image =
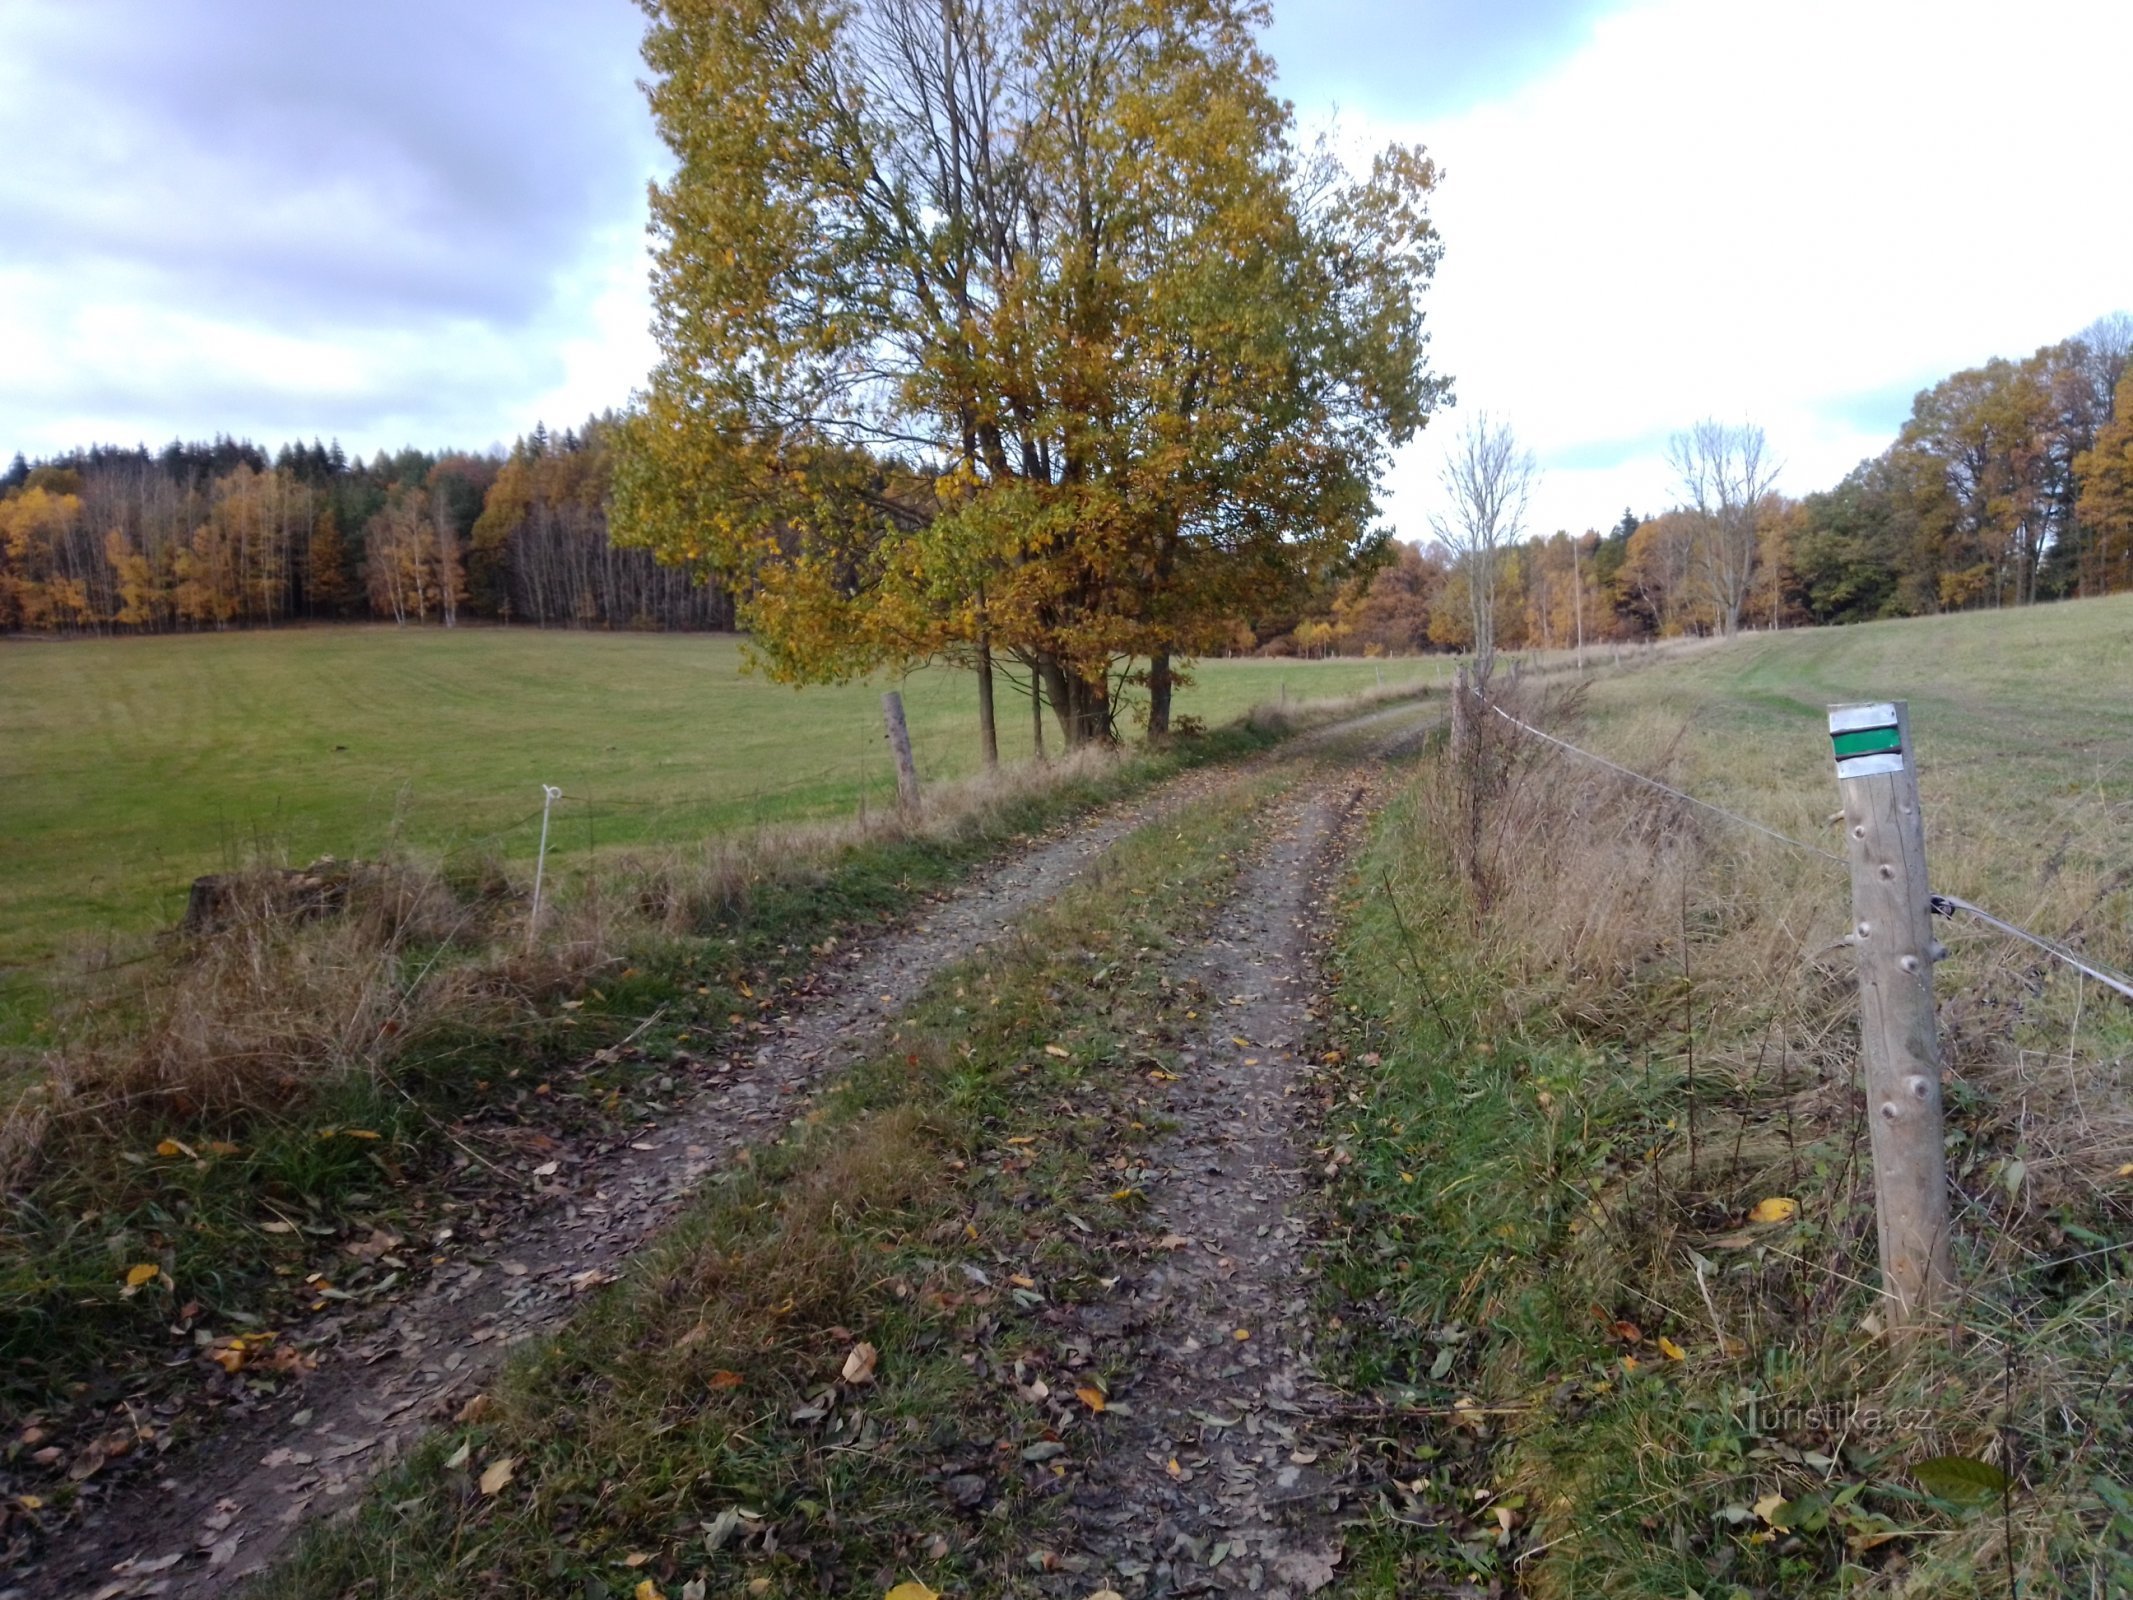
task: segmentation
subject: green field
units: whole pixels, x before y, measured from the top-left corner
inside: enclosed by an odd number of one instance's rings
[[[369,856],[394,845],[422,852],[478,851],[529,860],[536,848],[542,782],[564,789],[552,846],[567,862],[615,845],[677,841],[794,818],[847,814],[894,798],[876,685],[793,690],[744,671],[744,647],[734,638],[361,627],[264,633],[0,645],[0,966],[20,984],[81,939],[127,938],[175,919],[194,875],[247,861]],[[1442,678],[1440,661],[1207,662],[1176,710],[1217,724],[1265,701],[1343,694],[1385,682]],[[973,676],[934,668],[902,682],[922,778],[966,776],[979,766]],[[1002,684],[1002,758],[1022,762],[1032,753],[1028,700]]]
[[[1693,791],[1834,850],[1839,843],[1824,823],[1837,798],[1826,730],[1826,706],[1851,701],[1908,699],[1936,886],[1962,893],[1995,890],[2015,896],[2011,916],[2069,866],[2107,875],[2133,866],[2124,825],[2133,811],[2133,595],[2100,600],[1748,637],[1661,659],[1645,670],[1600,678],[1590,695],[1594,738],[1604,748],[1642,760],[1671,747]]]

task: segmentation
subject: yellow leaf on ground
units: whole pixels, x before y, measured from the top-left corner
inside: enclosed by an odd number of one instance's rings
[[[715,1391],[740,1387],[744,1380],[739,1372],[722,1369],[712,1372],[707,1385]]]
[[[1046,1044],[1044,1048],[1044,1053],[1057,1058],[1066,1059],[1070,1058],[1070,1051],[1064,1047],[1054,1044]]]
[[[633,1569],[638,1568],[648,1563],[652,1558],[649,1552],[630,1552],[623,1557],[621,1563],[624,1567]]]
[[[842,1368],[843,1381],[856,1385],[872,1383],[878,1361],[878,1350],[870,1343],[862,1341],[852,1348]]]
[[[1799,1214],[1799,1204],[1797,1200],[1787,1197],[1771,1197],[1759,1201],[1749,1212],[1749,1221],[1759,1224],[1775,1224],[1793,1220]]]
[[[1682,1361],[1686,1359],[1685,1352],[1681,1347],[1665,1336],[1661,1336],[1657,1342],[1658,1348],[1667,1359],[1674,1361]]]
[[[1248,1340],[1251,1336],[1250,1330],[1245,1328],[1236,1328],[1233,1335],[1234,1339],[1240,1342]]]
[[[1075,1390],[1076,1395],[1091,1412],[1103,1412],[1106,1408],[1106,1398],[1102,1391],[1091,1385],[1083,1385]]]
[[[1772,1517],[1785,1503],[1785,1495],[1773,1493],[1755,1502],[1753,1509],[1756,1515],[1767,1523]]]
[[[652,1579],[642,1579],[636,1586],[633,1592],[633,1600],[666,1600]]]
[[[516,1457],[501,1457],[485,1469],[478,1480],[481,1491],[484,1495],[493,1496],[500,1492],[515,1476]]]
[[[195,1159],[194,1149],[175,1139],[167,1138],[160,1141],[156,1147],[156,1155],[167,1158],[182,1156]]]
[[[885,1593],[884,1600],[940,1600],[939,1594],[921,1582],[909,1581],[896,1585]]]
[[[161,1269],[157,1263],[140,1263],[129,1268],[125,1276],[125,1282],[128,1288],[137,1288],[154,1280],[159,1276]]]

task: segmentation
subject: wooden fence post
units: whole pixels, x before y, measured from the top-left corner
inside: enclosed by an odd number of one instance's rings
[[[907,810],[916,810],[920,803],[920,790],[900,693],[895,690],[884,693],[882,701],[887,734],[897,766],[899,806]]]
[[[1467,667],[1462,663],[1455,667],[1450,698],[1450,748],[1454,764],[1462,767],[1468,758],[1472,735],[1471,721],[1472,711]]]
[[[1891,1330],[1929,1320],[1953,1286],[1939,1056],[1931,970],[1940,950],[1932,932],[1922,819],[1905,701],[1830,707],[1829,722],[1845,824],[1861,1011],[1861,1045],[1874,1168],[1882,1287]]]

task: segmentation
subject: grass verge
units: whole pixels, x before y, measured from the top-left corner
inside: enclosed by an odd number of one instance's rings
[[[506,1369],[467,1425],[446,1430],[373,1491],[353,1521],[322,1529],[260,1588],[279,1597],[573,1595],[880,1593],[905,1580],[962,1592],[1003,1592],[1061,1562],[1047,1541],[1055,1510],[1104,1424],[1106,1374],[1071,1344],[1062,1307],[1106,1294],[1106,1265],[1118,1252],[1152,1250],[1118,1170],[1147,1138],[1148,1073],[1168,1070],[1176,1043],[1161,981],[1174,951],[1224,904],[1277,773],[1257,778],[1123,840],[1094,872],[1000,946],[936,977],[867,1062],[828,1092],[789,1136],[716,1180],[671,1231],[562,1333]]]
[[[1887,1594],[1973,1597],[2125,1593],[2133,1585],[2133,1295],[2121,1252],[2132,1208],[2114,1102],[2133,1029],[2122,1016],[2081,1017],[2078,1000],[2034,981],[2014,1005],[2001,968],[1950,963],[1942,979],[1950,1030],[1951,1157],[1965,1291],[1944,1336],[1893,1346],[1877,1335],[1872,1201],[1847,1024],[1841,874],[1831,892],[1760,845],[1713,834],[1567,762],[1523,749],[1503,753],[1477,828],[1467,793],[1440,756],[1389,809],[1345,913],[1341,992],[1353,1038],[1328,1085],[1330,1278],[1349,1337],[1341,1376],[1387,1403],[1387,1488],[1356,1557],[1355,1593],[1407,1594],[1457,1582],[1502,1583],[1530,1595],[1740,1597]],[[2088,1098],[2050,1092],[2071,1062],[2065,999],[2073,998]],[[1665,771],[1675,755],[1664,741],[1614,753]]]

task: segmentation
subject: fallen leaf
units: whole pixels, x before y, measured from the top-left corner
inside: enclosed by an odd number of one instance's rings
[[[1672,1361],[1682,1361],[1686,1359],[1685,1351],[1669,1338],[1662,1336],[1657,1341],[1658,1347],[1663,1356]]]
[[[642,1579],[633,1590],[633,1600],[666,1600],[652,1579]]]
[[[1786,1502],[1786,1497],[1778,1493],[1772,1493],[1756,1501],[1753,1507],[1756,1516],[1769,1523],[1773,1516]]]
[[[1612,1331],[1617,1338],[1632,1344],[1641,1342],[1644,1337],[1640,1326],[1629,1320],[1617,1320],[1612,1325]]]
[[[647,1552],[630,1552],[623,1557],[620,1564],[626,1568],[635,1569],[647,1564],[652,1558],[651,1554]]]
[[[1048,1044],[1043,1047],[1045,1054],[1056,1058],[1069,1059],[1071,1054],[1069,1050],[1056,1044]]]
[[[266,1221],[260,1225],[262,1231],[269,1234],[282,1235],[293,1233],[295,1229],[294,1225],[286,1221],[278,1220]]]
[[[478,1480],[482,1493],[487,1496],[495,1496],[514,1478],[516,1459],[508,1456],[500,1458],[485,1469]]]
[[[154,1280],[160,1275],[161,1269],[157,1263],[140,1263],[129,1268],[125,1276],[125,1285],[130,1288],[137,1288]]]
[[[1234,1330],[1233,1338],[1237,1341],[1242,1342],[1250,1339],[1251,1333],[1249,1329],[1243,1328],[1238,1328]]]
[[[472,1440],[466,1440],[443,1463],[445,1469],[452,1471],[463,1469],[467,1464],[471,1456]]]
[[[461,1424],[471,1424],[481,1421],[493,1409],[493,1402],[486,1393],[473,1395],[468,1399],[456,1414],[455,1421]]]
[[[871,1343],[862,1341],[853,1347],[842,1368],[842,1377],[845,1382],[857,1385],[870,1384],[873,1380],[879,1357],[877,1349]]]
[[[1911,1475],[1927,1493],[1939,1499],[1970,1509],[1977,1509],[2000,1500],[2009,1487],[2009,1480],[1999,1468],[1987,1462],[1960,1456],[1940,1456],[1916,1462],[1909,1469]]]
[[[915,1581],[908,1581],[897,1585],[886,1592],[883,1600],[940,1600],[939,1594],[922,1583]]]
[[[184,1143],[175,1139],[167,1138],[159,1141],[155,1152],[158,1156],[167,1158],[183,1156],[188,1158],[197,1159],[196,1152]]]
[[[721,1369],[713,1372],[708,1380],[708,1387],[714,1390],[723,1390],[737,1388],[744,1382],[743,1375],[734,1371]]]
[[[1106,1409],[1106,1398],[1101,1390],[1091,1385],[1078,1386],[1074,1393],[1091,1412],[1100,1413]]]
[[[1790,1221],[1797,1217],[1800,1208],[1797,1200],[1789,1197],[1772,1197],[1758,1201],[1748,1214],[1748,1221],[1759,1224],[1776,1224]]]

